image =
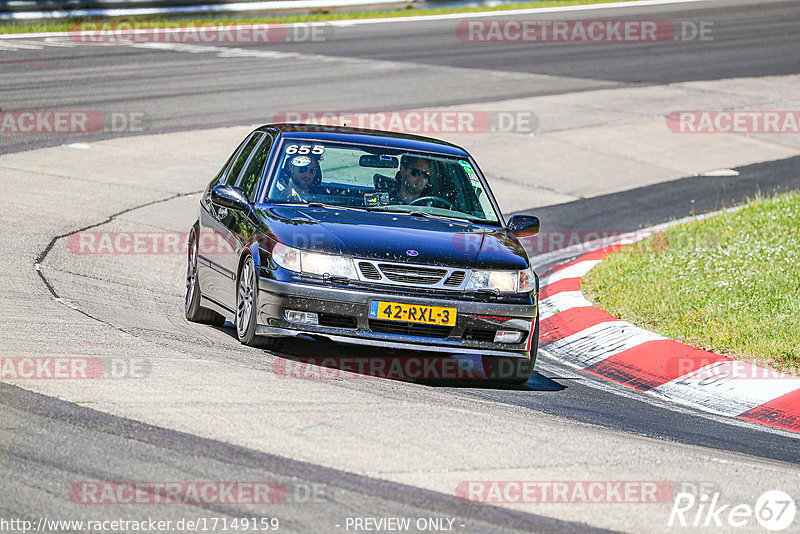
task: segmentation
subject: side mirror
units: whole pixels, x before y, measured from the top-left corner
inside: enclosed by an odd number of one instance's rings
[[[540,221],[538,217],[527,215],[515,215],[510,218],[508,222],[507,229],[517,237],[524,237],[533,236],[539,233],[540,229]]]
[[[251,209],[251,205],[244,191],[237,187],[226,185],[220,185],[213,188],[210,199],[212,203],[217,206],[246,212]]]

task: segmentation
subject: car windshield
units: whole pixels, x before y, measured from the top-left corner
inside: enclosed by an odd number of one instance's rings
[[[374,211],[389,211],[498,224],[499,219],[490,199],[475,170],[467,159],[384,147],[362,146],[328,142],[288,140],[284,142],[263,202],[278,204],[317,204]]]

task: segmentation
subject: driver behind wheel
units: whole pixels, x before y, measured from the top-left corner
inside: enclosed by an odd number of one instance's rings
[[[397,187],[391,194],[391,199],[396,202],[405,204],[409,204],[419,198],[430,195],[430,183],[432,171],[432,165],[430,160],[413,156],[405,155],[401,158],[400,169],[397,174]]]

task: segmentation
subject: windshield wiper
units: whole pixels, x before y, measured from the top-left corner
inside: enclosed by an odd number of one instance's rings
[[[385,213],[402,214],[412,216],[417,216],[427,218],[450,219],[450,217],[446,217],[435,215],[425,212],[416,210],[412,211],[398,210],[389,210],[377,208],[373,208],[368,211],[377,211]]]
[[[410,215],[415,216],[420,216],[426,218],[433,218],[441,220],[448,220],[461,221],[472,222],[473,218],[449,216],[433,214],[427,212],[419,211],[412,211],[410,212],[403,212]]]
[[[490,224],[489,221],[476,217],[467,215],[463,217],[450,216],[434,214],[417,210],[411,211],[392,209],[385,209],[382,207],[373,207],[363,208],[367,211],[381,212],[386,213],[401,214],[413,216],[420,216],[426,218],[433,218],[441,220],[446,220],[466,222],[477,222],[483,224]]]
[[[363,208],[348,206],[342,206],[327,204],[321,202],[315,201],[305,203],[304,207],[306,207],[336,209],[354,210],[361,211],[369,211]]]

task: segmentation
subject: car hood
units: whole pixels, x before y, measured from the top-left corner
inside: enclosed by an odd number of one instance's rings
[[[467,268],[523,269],[528,266],[526,253],[517,240],[503,228],[489,227],[462,221],[453,221],[392,213],[371,212],[343,209],[283,206],[257,209],[268,234],[281,243],[301,249],[376,260]]]

